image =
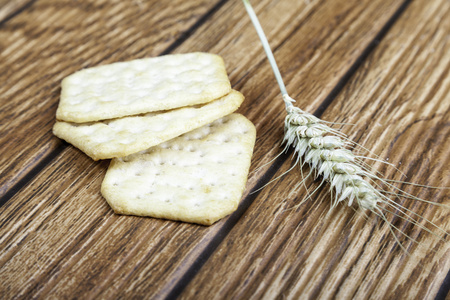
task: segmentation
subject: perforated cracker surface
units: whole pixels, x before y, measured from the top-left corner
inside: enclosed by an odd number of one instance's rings
[[[205,53],[188,53],[171,55],[110,64],[82,70],[71,75],[63,80],[60,101],[56,116],[58,120],[78,123],[109,119],[156,111],[165,110],[204,103],[220,98],[230,92],[231,87],[222,58],[216,55]]]
[[[113,159],[102,184],[102,194],[116,213],[161,218],[209,225],[231,213],[237,208],[245,187],[252,155],[256,134],[253,124],[243,116],[238,114],[232,114],[193,131],[137,154],[123,158]]]
[[[53,128],[53,133],[57,136],[74,145],[95,160],[122,157],[148,148],[166,141],[216,120],[233,112],[240,106],[244,99],[243,95],[236,91],[232,91],[231,93],[215,101],[195,107],[185,107],[165,112],[155,113],[149,113],[142,116],[126,117],[118,119],[82,124],[62,122],[56,122]]]

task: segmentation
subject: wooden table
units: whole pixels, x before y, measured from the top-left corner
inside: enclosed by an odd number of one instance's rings
[[[222,0],[145,1],[67,0],[0,0],[0,19],[0,171],[0,299],[112,299],[116,298],[195,299],[296,299],[300,298],[377,299],[444,299],[449,291],[450,247],[448,240],[438,229],[428,226],[432,234],[392,216],[389,220],[418,244],[397,233],[402,248],[392,235],[387,224],[370,213],[366,218],[360,211],[343,205],[330,209],[330,187],[322,187],[302,205],[297,205],[307,195],[305,188],[290,194],[295,185],[303,179],[299,168],[258,191],[254,192],[291,167],[290,154],[277,157],[283,133],[284,106],[277,85],[258,38],[240,1]],[[246,190],[237,211],[210,227],[155,219],[115,215],[101,196],[99,189],[110,161],[94,162],[79,150],[52,135],[62,79],[78,69],[139,58],[195,51],[217,53],[224,58],[233,87],[245,95],[246,99],[239,111],[251,120],[257,128],[257,140]],[[261,0],[252,2],[270,42],[291,96],[297,100],[295,105],[328,121],[355,125],[335,125],[351,138],[394,165],[400,170],[375,162],[375,166],[386,178],[449,188],[450,130],[450,0],[297,0]],[[449,208],[403,199],[405,206],[427,218],[446,231],[450,231]],[[448,190],[397,184],[408,192],[427,200],[450,205]],[[321,182],[309,180],[305,183],[311,192]]]

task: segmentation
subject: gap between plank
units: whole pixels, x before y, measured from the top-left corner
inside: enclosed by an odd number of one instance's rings
[[[37,0],[31,0],[29,1],[17,9],[16,11],[12,12],[8,15],[2,20],[0,22],[0,27],[2,26],[10,20],[12,19],[21,13],[26,10],[33,5],[36,1]]]
[[[253,202],[260,192],[258,189],[268,183],[281,167],[290,155],[292,148],[288,153],[282,154],[262,176],[253,189],[242,201],[237,210],[231,215],[217,234],[208,244],[188,269],[182,276],[165,298],[166,300],[178,298],[184,290],[194,278],[222,242]],[[370,54],[377,46],[410,4],[412,0],[405,0],[389,19],[374,38],[358,57],[319,106],[313,113],[316,117],[320,117],[344,88],[350,79],[356,72]],[[448,291],[448,281],[450,281],[450,271],[439,291],[438,295],[446,297]]]
[[[450,271],[449,271],[446,276],[443,282],[436,295],[435,300],[446,300],[449,293],[450,287]]]
[[[342,77],[324,100],[315,111],[313,114],[318,117],[322,115],[327,108],[343,89],[349,80],[370,54],[382,40],[389,30],[406,9],[411,2],[411,0],[405,0],[402,4],[381,29],[369,45],[362,51],[361,55],[357,58],[353,64],[348,70]]]
[[[54,149],[48,154],[42,158],[40,162],[39,162],[27,173],[17,182],[11,187],[7,191],[0,199],[0,208],[8,202],[12,198],[23,188],[29,184],[33,179],[37,175],[48,165],[66,148],[68,144],[61,142],[58,147]]]
[[[187,30],[181,34],[181,36],[165,49],[160,55],[166,55],[170,53],[180,46],[183,43],[204,23],[223,6],[229,0],[221,0],[207,12],[195,23]]]

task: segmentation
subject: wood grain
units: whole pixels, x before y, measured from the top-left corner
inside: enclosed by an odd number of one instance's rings
[[[335,298],[413,299],[434,298],[450,267],[450,247],[435,237],[396,219],[390,219],[408,235],[420,241],[420,247],[398,235],[409,254],[404,252],[390,236],[389,227],[373,217],[367,219],[342,206],[329,213],[328,189],[324,188],[313,198],[319,201],[309,201],[295,210],[296,203],[306,196],[304,192],[295,197],[288,197],[288,191],[300,180],[293,172],[266,188],[250,207],[239,226],[235,227],[184,291],[180,298],[201,298],[212,295],[227,298]],[[332,121],[357,123],[349,129],[350,137],[362,142],[384,158],[388,158],[406,173],[411,181],[438,186],[449,186],[448,172],[449,158],[448,124],[449,108],[449,46],[447,36],[449,29],[449,4],[443,1],[427,5],[422,2],[414,2],[394,27],[325,113],[324,118]],[[407,206],[448,231],[450,227],[447,208],[404,202]],[[449,204],[448,191],[403,187],[413,194]],[[392,176],[401,177],[394,169],[385,174]],[[278,173],[286,171],[290,165],[289,160]],[[406,26],[414,21],[423,26],[417,27]],[[417,162],[413,157],[428,158]],[[314,185],[308,188],[314,190]]]
[[[433,298],[449,270],[448,246],[394,219],[409,234],[423,242],[421,248],[403,240],[416,261],[401,251],[390,235],[386,225],[371,217],[367,220],[349,209],[329,212],[329,194],[325,187],[314,197],[316,202],[292,209],[305,194],[289,197],[287,191],[298,181],[299,173],[292,173],[256,194],[248,193],[289,168],[290,162],[287,156],[280,157],[275,164],[263,166],[276,156],[282,132],[283,106],[277,86],[254,31],[240,1],[185,1],[167,3],[160,1],[76,1],[56,2],[48,0],[36,2],[0,26],[1,46],[0,64],[8,71],[0,76],[1,108],[0,142],[12,141],[11,146],[1,149],[1,195],[12,195],[0,209],[0,293],[8,298],[140,298],[165,298],[179,295],[183,298],[209,298],[292,297],[393,298],[401,295]],[[80,68],[141,57],[193,51],[208,51],[224,56],[233,86],[244,93],[247,99],[239,111],[251,119],[257,127],[258,138],[247,189],[237,213],[210,227],[145,218],[114,215],[98,191],[109,162],[94,162],[78,150],[61,142],[51,134],[61,78]],[[403,1],[263,1],[254,4],[275,53],[289,90],[302,108],[312,111],[327,108],[322,116],[330,121],[355,123],[359,125],[344,129],[350,136],[391,161],[402,162],[401,168],[413,182],[447,186],[448,144],[448,69],[448,4],[443,0],[432,3],[414,2],[405,10]],[[413,204],[412,208],[448,229],[447,211]],[[448,203],[447,194],[412,187],[407,190],[427,199],[432,198]],[[356,66],[358,70],[336,99],[333,95]],[[391,178],[401,179],[400,174],[376,164]],[[381,34],[396,18],[397,12],[402,15],[387,35]],[[366,57],[376,38],[382,39],[375,52]],[[11,192],[18,181],[23,189]],[[411,137],[420,137],[420,146]]]

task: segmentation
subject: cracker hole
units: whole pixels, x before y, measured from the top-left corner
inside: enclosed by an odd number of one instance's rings
[[[113,186],[118,186],[119,184],[115,182],[114,184],[113,182]]]

